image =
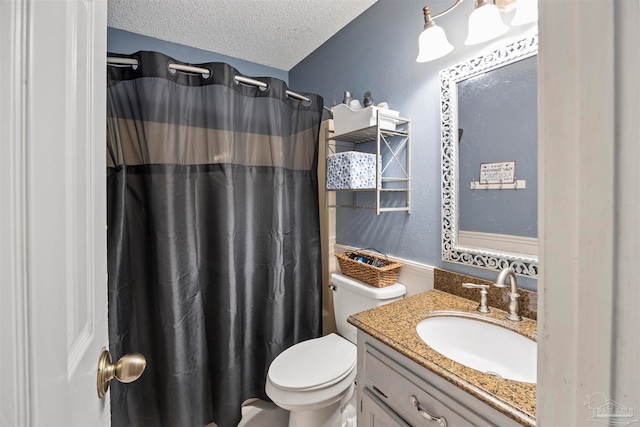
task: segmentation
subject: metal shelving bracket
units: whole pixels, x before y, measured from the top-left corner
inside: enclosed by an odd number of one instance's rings
[[[365,189],[325,190],[325,204],[326,208],[345,207],[375,210],[378,216],[381,212],[402,211],[410,214],[411,198],[411,119],[386,115],[380,109],[376,111],[376,125],[337,135],[333,135],[328,129],[325,137],[326,151],[327,155],[349,150],[356,151],[365,146],[370,150],[370,146],[363,143],[375,142],[375,150],[371,152],[376,154],[376,188]],[[339,192],[350,192],[354,195],[351,204],[329,204],[327,195],[328,191]],[[362,193],[374,193],[375,201],[371,204],[359,205],[358,195]],[[386,129],[380,126],[382,116],[387,124],[390,120],[395,125],[393,129]],[[406,203],[397,206],[401,193],[405,195]]]

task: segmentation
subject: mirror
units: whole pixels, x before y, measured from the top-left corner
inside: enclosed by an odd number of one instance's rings
[[[512,266],[518,275],[537,277],[538,268],[537,245],[537,56],[538,40],[537,34],[441,71],[442,155],[442,240],[443,260],[496,270]]]

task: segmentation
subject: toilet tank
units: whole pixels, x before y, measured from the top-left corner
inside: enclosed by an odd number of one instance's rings
[[[398,283],[388,286],[380,288],[375,287],[338,273],[331,274],[331,282],[333,293],[333,301],[337,332],[343,337],[356,344],[357,329],[352,325],[347,322],[347,318],[351,315],[401,299],[406,292],[405,286]]]

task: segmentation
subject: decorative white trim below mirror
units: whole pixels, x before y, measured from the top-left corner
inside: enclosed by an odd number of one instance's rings
[[[472,247],[485,248],[497,251],[506,252],[510,252],[518,254],[526,254],[536,256],[538,255],[538,239],[511,235],[490,233],[475,232],[459,230],[458,235],[458,241],[461,246],[466,247]]]
[[[460,237],[459,224],[459,205],[458,188],[465,183],[459,183],[459,167],[458,94],[457,84],[462,81],[536,55],[538,50],[538,36],[534,35],[523,39],[441,71],[440,75],[441,91],[442,149],[441,153],[442,169],[442,259],[445,261],[465,264],[470,266],[494,270],[501,270],[507,267],[515,268],[516,274],[536,278],[538,273],[537,238],[527,238],[527,246],[533,245],[537,249],[507,250],[504,245],[482,245],[476,240],[471,244],[464,233]]]

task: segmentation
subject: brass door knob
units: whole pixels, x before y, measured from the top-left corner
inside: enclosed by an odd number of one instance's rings
[[[138,353],[127,354],[123,356],[113,365],[111,355],[108,350],[103,349],[98,363],[97,384],[98,397],[103,398],[109,387],[110,382],[114,377],[119,381],[123,383],[129,383],[134,381],[140,377],[144,371],[146,366],[146,359],[142,354]]]

